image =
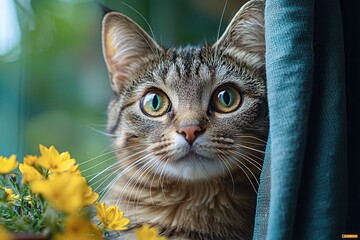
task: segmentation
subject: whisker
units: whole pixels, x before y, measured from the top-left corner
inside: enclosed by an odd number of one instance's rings
[[[245,164],[240,161],[236,161],[241,164],[248,170],[255,180],[255,181],[257,185],[258,187],[259,185],[260,184],[258,179],[253,172],[253,171],[250,170]],[[256,192],[257,194],[257,191]]]
[[[264,158],[262,157],[257,156],[252,153],[247,150],[249,149],[241,149],[244,153],[245,154],[246,152],[246,155],[251,155],[249,156],[253,157],[262,162],[264,161]],[[239,146],[240,148],[242,147],[240,146]],[[264,156],[263,153],[262,156]]]
[[[101,185],[109,179],[115,174],[118,172],[121,172],[121,169],[115,167],[111,170],[114,170],[110,173],[112,174],[108,174],[104,176],[100,176],[102,177],[100,178],[96,181],[91,183],[91,185],[95,186],[96,185],[98,184],[98,186],[97,185],[96,190],[98,189],[100,185]],[[101,183],[99,184],[97,183]]]
[[[218,25],[217,38],[215,48],[215,49],[214,53],[215,51],[214,59],[218,58],[217,57],[218,51],[218,44],[219,46],[218,42],[220,37],[220,33],[223,19],[225,11],[227,6],[228,0],[226,0],[223,8],[220,20],[219,27]]]
[[[257,124],[256,126],[252,126],[250,129],[250,127],[246,127],[242,128],[243,132],[248,131],[252,131],[262,133],[268,128],[268,124],[264,124],[266,123],[262,124]]]
[[[146,161],[148,162],[144,162],[146,163],[134,172],[132,176],[131,176],[123,187],[124,188],[120,191],[119,196],[116,203],[118,204],[120,199],[124,198],[123,197],[123,194],[125,194],[125,191],[133,179],[134,178],[135,178],[138,173],[142,171],[142,169],[146,167],[149,163],[149,161]],[[151,156],[151,153],[146,154],[144,157],[142,157],[140,162],[142,162],[150,156]]]
[[[116,180],[115,177],[110,182],[106,184],[104,188],[102,188],[103,184],[107,182],[111,177],[116,176],[116,174],[121,170],[117,169],[110,173],[111,174],[106,175],[106,178],[100,179],[101,180],[97,182],[100,182],[97,187],[95,187],[94,191],[100,194],[99,198],[101,199],[102,198],[106,195],[107,191],[112,187]]]
[[[254,167],[261,172],[262,170],[262,164],[253,159],[248,156],[247,156],[244,154],[240,153],[238,156],[242,157],[245,161],[246,162],[250,164]]]
[[[258,193],[257,190],[248,174],[247,173],[238,163],[240,163],[244,165],[245,166],[242,162],[236,161],[234,161],[234,159],[228,156],[227,156],[229,160],[236,164],[244,173],[249,181],[252,187],[256,194]],[[258,182],[256,178],[252,172],[253,171],[251,171],[248,169],[252,174],[256,180]]]
[[[124,175],[124,174],[121,168],[119,168],[113,172],[112,175],[118,172],[121,174],[115,175],[114,179],[112,179],[110,183],[103,189],[98,192],[101,193],[101,197],[106,196],[109,192],[113,185],[117,182],[120,177]],[[134,167],[140,163],[137,161],[136,161],[134,162],[127,167],[130,169]],[[104,182],[110,177],[105,178],[107,179],[103,179],[103,183]]]
[[[165,195],[163,185],[162,176],[168,162],[169,162],[170,158],[168,158],[165,162],[165,164],[164,164],[161,172],[159,178],[161,188],[163,196],[166,202],[168,202],[168,201]],[[150,196],[151,194],[151,189],[150,191]],[[153,178],[154,180],[154,177]]]
[[[260,171],[262,170],[262,165],[255,160],[252,159],[247,156],[246,155],[239,152],[233,151],[230,150],[229,152],[242,158],[247,162],[251,164]]]
[[[230,169],[226,163],[227,163],[226,159],[224,158],[226,155],[227,154],[223,153],[224,152],[220,150],[218,151],[222,153],[224,157],[221,157],[218,153],[217,156],[222,160],[221,163],[225,163],[224,164],[228,171],[230,175],[232,182],[232,196],[234,196],[235,192],[235,182],[232,174]]]
[[[241,143],[245,143],[254,145],[259,146],[266,146],[266,144],[264,143],[257,143],[246,141],[241,141]]]
[[[131,6],[124,2],[120,2],[125,5],[137,13],[145,22],[149,28],[150,31],[152,36],[153,37],[155,41],[157,41],[153,30],[149,23],[146,19],[141,13]]]
[[[120,177],[118,176],[122,174],[117,175],[116,176],[117,172],[121,172],[121,169],[118,169],[114,171],[111,176],[113,176],[115,174],[114,180],[113,178],[110,182],[111,183],[109,183],[105,186],[106,187],[102,189],[97,193],[100,193],[100,198],[102,198],[107,195],[112,188],[112,187],[118,180]],[[103,180],[103,182],[98,186],[100,186],[105,182],[107,181],[108,177],[107,178]]]
[[[101,134],[102,135],[110,137],[115,137],[118,135],[107,133],[109,132],[102,131],[93,127],[89,125],[87,125],[87,127],[96,132]]]
[[[135,153],[128,156],[122,159],[121,160],[121,161],[125,161],[130,158],[143,153],[148,150],[146,149],[143,150],[138,152],[135,152]],[[101,174],[101,172],[96,175],[96,176],[89,180],[90,183],[93,179],[94,179]],[[112,166],[116,164],[117,166],[119,163],[118,161],[113,164],[109,166]],[[117,156],[112,157],[115,158],[117,158]],[[120,170],[120,165],[119,168]]]
[[[157,159],[153,157],[153,158],[148,161],[150,162],[154,162],[146,168],[140,176],[134,185],[131,191],[129,196],[131,196],[133,191],[137,185],[140,181],[143,174],[146,173],[144,176],[144,178],[148,176],[148,175],[150,172],[151,174],[151,169],[154,169],[156,165],[160,165],[159,164],[156,160]],[[145,188],[145,187],[148,182],[144,182],[143,185],[142,189],[139,191],[137,195],[135,193],[135,212],[137,212],[138,205],[140,201],[140,198],[141,194]],[[156,171],[155,169],[155,173],[152,173],[155,177]],[[129,203],[128,201],[127,208],[128,210],[129,204]],[[150,184],[150,188],[151,190],[151,186]],[[151,177],[151,175],[150,173],[150,177]]]
[[[148,154],[141,156],[136,160],[124,169],[120,169],[117,171],[120,171],[120,174],[117,175],[106,188],[106,191],[105,189],[101,190],[104,192],[103,196],[106,196],[109,192],[115,182],[116,182],[123,176],[131,169],[132,169],[141,163]]]
[[[234,160],[244,166],[251,174],[254,178],[258,186],[259,184],[259,182],[257,178],[251,170],[252,169],[247,168],[249,167],[247,166],[241,161],[235,158],[231,158]]]
[[[145,188],[145,187],[147,183],[147,181],[143,186],[138,195],[139,197],[138,197],[135,205],[135,209],[137,209],[140,199],[139,198],[141,195],[141,194]],[[154,206],[154,200],[153,200],[151,191],[152,189],[152,182],[154,181],[151,181],[150,186],[149,196],[152,203]],[[153,178],[152,178],[153,180],[157,172],[157,168],[155,171],[155,172],[151,173],[153,174]],[[154,164],[153,165],[148,167],[148,171],[149,170],[154,166],[156,162],[154,160]],[[146,173],[145,178],[147,175]],[[150,170],[149,173],[151,172]],[[150,177],[151,179],[151,176]]]
[[[239,134],[235,134],[232,136],[243,138],[252,138],[264,143],[267,144],[267,141],[264,140],[259,138],[252,135],[245,135]]]
[[[83,162],[78,165],[80,166],[95,160],[106,155],[115,153],[121,150],[124,150],[136,148],[141,146],[145,146],[149,144],[140,144],[132,146],[131,146],[119,148],[113,150],[102,154],[90,159]]]
[[[100,165],[101,165],[112,160],[116,159],[116,156],[112,156],[114,157],[111,157],[107,159],[104,161],[102,161],[86,169],[82,170],[81,169],[81,173],[84,173],[99,166]]]
[[[108,166],[104,169],[99,172],[91,173],[93,174],[86,175],[86,178],[90,178],[91,179],[87,182],[90,182],[97,177],[102,174],[109,170],[111,170],[115,168],[119,168],[119,164],[117,161]],[[116,158],[115,156],[112,158]]]
[[[104,192],[103,196],[105,196],[110,190],[113,184],[120,179],[120,177],[124,175],[129,170],[135,167],[139,164],[140,164],[144,156],[139,156],[139,158],[134,161],[134,162],[130,164],[124,169],[120,168],[116,170],[110,175],[105,178],[106,179],[102,179],[101,178],[102,182],[97,188],[102,185],[102,183],[108,180],[114,173],[119,172],[121,173],[115,177],[111,182],[105,189],[101,190],[101,192]],[[136,154],[132,154],[135,156],[138,154],[141,154],[147,150],[143,150],[143,151]],[[128,156],[127,159],[130,157],[134,157],[132,156]]]
[[[94,185],[98,184],[97,188],[96,186],[94,190],[95,191],[97,191],[102,185],[104,183],[115,174],[116,174],[116,173],[121,171],[120,169],[116,169],[110,174],[105,176],[105,177],[98,180],[92,183],[92,185]],[[105,190],[103,189],[101,190],[98,191],[101,192]],[[102,182],[99,184],[97,183]],[[107,188],[106,186],[105,188]]]
[[[237,146],[247,149],[257,152],[264,154],[266,152],[264,151],[250,147],[240,144],[234,144]]]
[[[129,206],[132,195],[133,190],[136,186],[139,180],[138,174],[141,173],[140,176],[141,176],[146,172],[149,170],[148,166],[153,164],[153,161],[149,161],[147,158],[147,162],[143,165],[137,170],[135,172],[128,180],[124,186],[123,187],[123,188],[118,195],[117,202],[115,203],[119,204],[120,202],[120,200],[125,200],[126,204],[126,213],[129,209]],[[130,193],[131,194],[127,194],[128,196],[128,197],[124,199],[124,196],[128,190],[129,187],[131,187],[131,184],[136,177],[137,179],[136,183],[132,186]]]

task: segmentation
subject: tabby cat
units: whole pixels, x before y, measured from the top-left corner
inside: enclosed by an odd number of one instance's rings
[[[236,14],[224,33],[215,43],[199,47],[171,48],[162,48],[145,31],[129,18],[119,13],[111,12],[104,16],[102,34],[104,56],[107,66],[114,95],[108,107],[108,129],[113,138],[113,145],[122,170],[108,190],[104,201],[119,206],[131,220],[129,233],[125,233],[124,239],[134,239],[132,228],[145,223],[158,228],[161,234],[169,239],[252,239],[252,235],[258,184],[268,129],[268,115],[266,97],[264,23],[264,1],[254,0],[244,5]]]

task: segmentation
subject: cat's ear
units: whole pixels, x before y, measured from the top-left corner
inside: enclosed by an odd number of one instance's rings
[[[258,0],[251,0],[244,5],[236,14],[221,37],[215,43],[212,47],[216,49],[221,48],[228,53],[235,55],[243,51],[254,55],[263,58],[265,57],[265,44],[264,21],[264,1]]]
[[[116,92],[120,92],[135,69],[141,66],[143,59],[152,54],[158,54],[162,49],[142,28],[129,18],[121,13],[111,12],[104,16],[102,27],[102,36],[103,52],[107,67],[109,72],[112,89]]]

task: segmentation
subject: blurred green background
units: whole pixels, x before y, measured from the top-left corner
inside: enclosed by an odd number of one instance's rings
[[[105,134],[107,104],[112,94],[108,81],[108,76],[101,50],[101,20],[104,13],[97,3],[102,3],[108,8],[127,14],[149,33],[149,28],[140,14],[149,22],[159,43],[166,47],[212,42],[216,40],[221,17],[226,1],[222,0],[143,0],[113,1],[57,0],[0,0],[0,155],[7,156],[16,153],[20,162],[25,154],[39,154],[38,146],[40,143],[46,146],[54,145],[59,151],[69,151],[79,163],[97,157],[97,158],[81,166],[83,170],[95,165],[97,166],[84,173],[85,177],[98,172],[114,161],[113,154],[100,155],[111,151],[110,140]],[[228,0],[221,28],[222,33],[231,19],[245,0]]]

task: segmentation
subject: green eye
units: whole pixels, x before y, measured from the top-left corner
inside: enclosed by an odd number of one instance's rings
[[[169,110],[170,106],[170,101],[166,94],[163,92],[159,90],[156,90],[149,92],[144,96],[142,98],[140,102],[140,107],[144,114],[149,116],[156,117],[164,115]]]
[[[215,92],[212,98],[212,105],[214,110],[221,113],[229,113],[235,111],[239,106],[241,102],[241,97],[240,93],[237,89],[233,87],[228,85],[224,85],[224,86],[219,87]]]

